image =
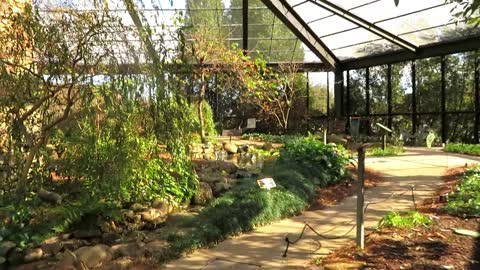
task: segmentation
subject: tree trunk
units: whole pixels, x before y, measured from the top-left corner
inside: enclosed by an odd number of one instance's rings
[[[201,87],[199,95],[198,104],[198,111],[200,127],[200,131],[201,141],[205,143],[205,136],[206,138],[205,129],[205,121],[203,111],[203,102],[205,98],[206,86],[206,82],[205,75],[202,71],[201,80]]]
[[[28,181],[28,177],[30,169],[40,147],[43,142],[43,140],[39,140],[41,141],[33,145],[26,159],[20,175],[19,176],[19,180],[17,188],[17,194],[22,195],[27,191]]]

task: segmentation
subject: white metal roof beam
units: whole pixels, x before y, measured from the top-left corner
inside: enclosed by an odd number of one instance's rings
[[[418,47],[404,39],[399,37],[388,31],[372,23],[371,23],[364,19],[326,0],[307,0],[313,3],[353,23],[393,43],[410,51],[415,52],[417,51]]]
[[[301,17],[296,12],[285,0],[261,0],[284,24],[318,57],[326,64],[333,69],[337,69],[339,65],[339,61],[329,48],[325,45],[315,33]]]

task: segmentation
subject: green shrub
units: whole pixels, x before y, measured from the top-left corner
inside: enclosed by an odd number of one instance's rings
[[[93,198],[116,202],[149,201],[156,197],[177,201],[181,201],[193,195],[196,179],[191,168],[188,163],[163,161],[159,156],[158,142],[155,136],[140,135],[135,127],[128,121],[121,122],[111,121],[104,124],[102,128],[98,130],[87,121],[82,123],[82,132],[63,139],[65,147],[64,174],[78,179],[83,178],[83,188],[86,193]]]
[[[470,144],[454,143],[450,143],[445,146],[444,151],[449,152],[458,153],[471,155],[480,156],[480,144]]]
[[[208,102],[203,102],[202,105],[204,121],[204,129],[207,135],[210,136],[216,136],[217,132],[214,120],[213,110]],[[191,108],[192,114],[195,120],[195,130],[193,130],[199,134],[200,134],[200,121],[198,117],[198,105],[196,102],[191,105]]]
[[[368,149],[367,150],[367,155],[372,156],[388,156],[397,155],[404,152],[404,151],[403,147],[393,146],[389,146],[384,150],[380,147],[376,147]]]
[[[378,227],[392,227],[409,228],[417,226],[426,226],[430,225],[432,221],[427,217],[416,211],[410,211],[403,216],[399,212],[392,211],[385,215],[379,222]]]
[[[164,259],[167,260],[198,248],[210,245],[222,240],[231,235],[236,235],[264,224],[300,213],[315,196],[315,189],[321,185],[326,185],[341,180],[341,176],[346,174],[343,166],[349,161],[332,145],[325,145],[310,139],[303,139],[287,144],[280,154],[279,160],[266,166],[264,173],[271,176],[275,180],[277,187],[270,190],[260,189],[254,181],[245,181],[216,199],[197,216],[185,224],[183,228],[179,227],[176,233],[165,235],[164,238],[172,244]],[[317,166],[315,173],[322,174],[315,177],[308,177],[305,173],[312,166]]]
[[[116,206],[111,204],[89,200],[87,197],[77,201],[65,203],[59,206],[43,205],[36,203],[26,203],[19,205],[10,205],[0,208],[1,214],[7,214],[10,218],[8,222],[3,222],[0,226],[0,238],[15,242],[17,246],[22,249],[26,248],[31,242],[39,243],[57,233],[65,232],[75,224],[79,224],[86,215],[92,215],[96,217],[100,214],[105,217],[113,217],[118,210]]]
[[[319,179],[319,186],[326,186],[337,182],[345,178],[347,173],[345,166],[348,164],[349,160],[346,156],[346,151],[342,146],[330,145],[326,145],[319,141],[311,138],[303,138],[303,139],[289,141],[281,151],[279,162],[283,164],[284,166],[292,168],[291,166],[301,173],[307,178],[315,179]]]
[[[299,135],[276,135],[270,134],[252,133],[242,134],[242,139],[250,139],[257,140],[274,143],[279,143],[284,144],[289,142],[295,140],[303,138],[303,136]]]
[[[445,208],[451,214],[459,215],[476,216],[480,216],[480,166],[478,166],[473,169],[468,170],[462,178],[460,185],[456,187],[456,191],[449,196],[449,200]]]

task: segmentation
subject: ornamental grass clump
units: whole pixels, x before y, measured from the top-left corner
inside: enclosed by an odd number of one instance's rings
[[[268,190],[259,188],[255,181],[243,181],[214,201],[191,220],[177,227],[175,232],[169,233],[163,236],[170,243],[171,247],[165,255],[165,260],[180,256],[180,254],[202,247],[212,245],[232,235],[237,235],[243,232],[251,230],[258,226],[264,225],[280,219],[298,214],[308,206],[310,201],[315,197],[315,190],[320,186],[324,186],[338,182],[346,178],[347,172],[344,167],[350,160],[344,156],[344,149],[331,145],[326,145],[312,139],[299,139],[286,144],[280,155],[279,159],[265,168],[264,174],[271,176],[275,180],[277,187]]]
[[[455,191],[449,196],[449,200],[445,208],[450,214],[458,215],[463,216],[480,216],[480,165],[474,168],[466,171],[464,176],[462,178],[461,183],[457,186]]]
[[[473,144],[453,143],[448,143],[444,149],[447,152],[459,153],[464,154],[471,155],[480,156],[480,144]]]

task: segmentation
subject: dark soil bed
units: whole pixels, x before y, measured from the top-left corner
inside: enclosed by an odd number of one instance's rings
[[[435,223],[428,227],[419,227],[411,229],[393,228],[384,228],[368,235],[366,241],[366,248],[362,250],[357,250],[354,244],[336,251],[320,261],[322,265],[332,265],[355,261],[365,264],[363,269],[462,269],[480,269],[480,239],[456,234],[452,231],[457,228],[480,231],[480,218],[464,218],[449,215],[442,210],[444,204],[439,200],[440,196],[435,196],[436,199],[423,202],[418,208],[419,211],[433,219]],[[445,177],[445,184],[438,190],[438,194],[444,194],[452,189],[455,185],[465,168],[457,168],[448,171]]]
[[[348,181],[322,188],[317,188],[317,199],[312,204],[308,210],[315,210],[324,209],[325,207],[337,204],[345,198],[353,195],[356,191],[356,186],[354,181]],[[369,188],[371,187],[375,187],[378,183],[382,181],[382,173],[366,168],[365,173],[365,187]],[[356,178],[356,168],[350,165],[349,170]]]

